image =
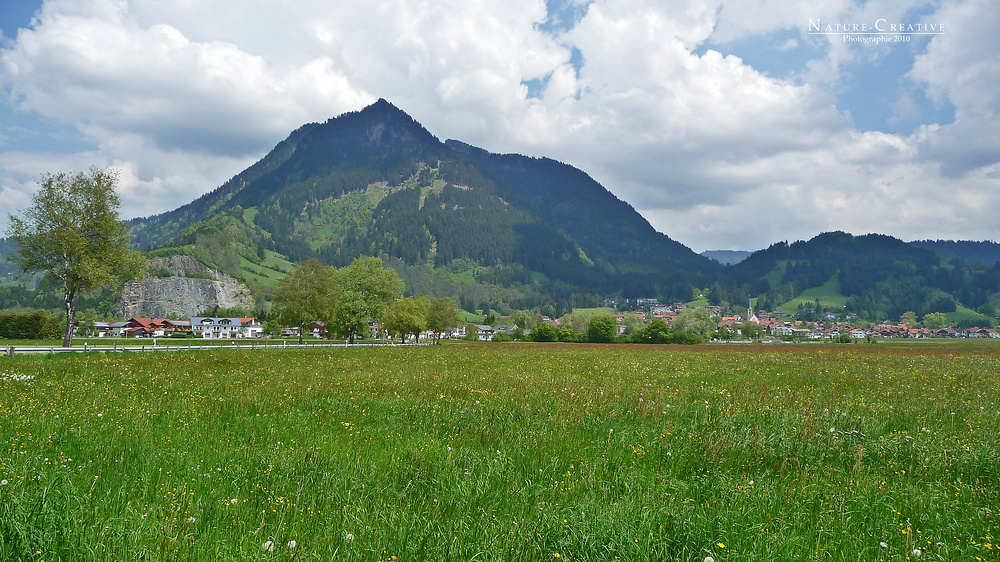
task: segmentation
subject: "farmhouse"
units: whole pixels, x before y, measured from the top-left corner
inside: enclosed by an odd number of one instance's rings
[[[192,317],[190,321],[191,329],[195,336],[200,336],[205,339],[222,339],[255,338],[262,337],[263,331],[261,323],[255,318],[227,318],[205,317]]]

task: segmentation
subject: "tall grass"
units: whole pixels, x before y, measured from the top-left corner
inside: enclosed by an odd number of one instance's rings
[[[998,381],[1000,358],[993,347],[630,348],[623,346],[471,345],[421,348],[201,352],[196,354],[101,354],[3,359],[0,372],[0,560],[43,560],[636,560],[906,560],[917,549],[925,560],[996,560],[1000,474]]]

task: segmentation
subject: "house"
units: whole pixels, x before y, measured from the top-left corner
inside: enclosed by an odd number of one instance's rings
[[[327,336],[327,323],[320,321],[315,321],[310,323],[307,330],[313,337],[325,339]]]
[[[478,339],[481,341],[492,341],[494,330],[491,326],[487,325],[475,325],[477,330]]]
[[[94,329],[97,337],[106,337],[110,335],[113,329],[115,322],[99,321],[94,323]]]
[[[227,318],[205,317],[191,317],[190,322],[191,329],[195,336],[200,336],[205,339],[235,339],[240,338],[259,337],[263,335],[262,326],[256,318]]]
[[[782,326],[773,326],[771,329],[771,334],[779,336],[792,336],[795,330],[789,326],[780,325]]]
[[[168,335],[179,332],[186,333],[191,333],[191,325],[190,320],[182,320],[164,319],[163,321],[169,332]]]
[[[107,333],[111,337],[125,337],[125,330],[129,327],[128,322],[122,321],[116,321],[111,324],[111,327]]]

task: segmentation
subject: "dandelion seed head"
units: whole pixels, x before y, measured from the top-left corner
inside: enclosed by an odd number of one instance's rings
[[[262,546],[262,550],[270,552],[274,552],[274,545],[273,541],[269,540],[265,542],[264,542]]]
[[[289,540],[287,544],[287,548],[292,549],[293,549],[297,546],[297,542],[294,540]]]
[[[922,551],[918,548],[914,548],[911,554],[912,554],[913,557],[919,557],[922,555]]]

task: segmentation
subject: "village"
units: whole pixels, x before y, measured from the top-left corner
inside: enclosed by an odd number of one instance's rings
[[[870,324],[858,321],[857,316],[848,312],[843,320],[828,312],[819,322],[796,319],[782,312],[776,313],[748,308],[746,315],[724,316],[722,308],[716,306],[690,307],[684,303],[659,304],[653,299],[641,299],[646,308],[629,312],[619,312],[611,315],[617,323],[619,336],[627,335],[633,327],[659,320],[673,327],[683,310],[707,309],[715,323],[716,330],[711,339],[715,341],[737,341],[751,339],[771,341],[826,341],[936,338],[987,338],[1000,339],[998,329],[950,327],[936,329],[909,326],[899,323]],[[183,320],[164,318],[134,318],[124,321],[100,321],[89,324],[77,323],[76,335],[95,337],[141,338],[189,337],[222,340],[271,337],[299,338],[299,327],[271,327],[271,333],[265,333],[265,324],[255,317],[198,317]],[[513,339],[530,339],[531,329],[511,323],[509,317],[498,317],[496,324],[461,324],[447,333],[421,332],[419,339],[441,337],[449,339],[472,339],[482,341]],[[327,323],[314,320],[305,327],[302,336],[322,339],[328,338]],[[369,332],[372,338],[378,340],[390,338],[381,323],[369,322]],[[561,329],[566,321],[541,315],[540,321]],[[758,326],[750,333],[744,334],[748,324]]]

